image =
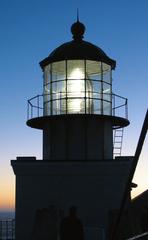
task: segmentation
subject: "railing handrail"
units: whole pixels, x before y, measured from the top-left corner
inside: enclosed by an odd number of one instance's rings
[[[148,236],[148,232],[143,232],[145,233],[139,234],[137,235],[127,239],[125,240],[133,240],[140,239],[146,236]]]
[[[28,100],[28,110],[27,119],[33,118],[33,109],[37,109],[37,117],[40,117],[41,115],[40,111],[44,109],[44,104],[47,103],[55,101],[70,99],[80,99],[93,100],[97,100],[99,101],[112,103],[112,116],[116,116],[116,110],[120,109],[124,107],[124,115],[126,119],[128,119],[128,115],[127,104],[128,101],[127,98],[123,97],[113,93],[105,93],[93,92],[91,91],[92,94],[97,94],[101,96],[99,97],[81,96],[80,97],[78,93],[78,97],[76,96],[66,96],[70,93],[69,92],[63,97],[60,96],[54,99],[50,99],[43,103],[43,97],[49,96],[51,95],[50,93],[46,94],[39,94],[33,97]],[[101,95],[106,96],[110,95],[112,100],[109,100],[101,97],[103,96]],[[116,99],[121,100],[119,101],[123,100],[124,102],[119,104]],[[42,97],[42,105],[41,107],[40,100]],[[99,114],[94,112],[93,114],[96,115],[101,115]],[[52,114],[55,115],[57,114]],[[60,93],[59,91],[58,93]],[[56,92],[55,94],[57,94]],[[34,102],[35,101],[37,102]],[[43,116],[43,113],[42,114]]]
[[[87,92],[89,92],[93,94],[94,93],[100,94],[103,95],[110,95],[120,98],[124,100],[127,100],[127,98],[126,98],[114,93],[104,93],[93,91],[86,91]],[[49,93],[45,94],[38,94],[35,96],[27,100],[30,101],[38,97],[42,97],[48,95],[52,95]],[[65,92],[59,91],[61,92],[57,92],[60,93],[67,93]],[[84,92],[85,93],[85,91],[84,91],[80,91],[83,93]],[[66,92],[69,93],[73,93],[71,92]],[[54,94],[58,94],[56,93],[51,93]]]
[[[3,240],[9,239],[14,240],[15,238],[15,218],[4,218],[0,219],[0,239]]]

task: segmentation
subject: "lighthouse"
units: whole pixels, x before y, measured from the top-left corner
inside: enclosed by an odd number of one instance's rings
[[[77,210],[77,215],[81,220],[83,226],[85,239],[99,239],[103,240],[107,238],[110,221],[110,216],[112,211],[119,209],[128,176],[131,163],[130,157],[122,156],[118,156],[114,157],[115,137],[119,139],[117,149],[121,147],[121,137],[114,134],[129,125],[127,113],[127,99],[114,93],[112,83],[112,72],[116,66],[116,61],[107,56],[103,50],[91,43],[84,40],[85,32],[85,25],[78,20],[71,26],[72,40],[63,44],[55,49],[44,59],[40,62],[40,66],[43,72],[43,93],[36,96],[28,100],[28,116],[27,125],[32,128],[38,129],[43,132],[43,160],[38,160],[34,157],[18,157],[11,162],[16,178],[16,240],[22,240],[33,239],[34,231],[36,231],[44,238],[45,231],[42,230],[48,225],[50,239],[60,239],[60,226],[62,219],[68,215],[69,210],[73,205]],[[45,216],[44,221],[40,221]]]

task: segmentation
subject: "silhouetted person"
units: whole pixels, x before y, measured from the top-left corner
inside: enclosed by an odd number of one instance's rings
[[[71,207],[69,212],[69,216],[63,219],[61,223],[60,230],[60,239],[63,240],[82,240],[84,239],[83,226],[81,221],[77,216],[76,211],[76,207],[72,206],[74,207]]]

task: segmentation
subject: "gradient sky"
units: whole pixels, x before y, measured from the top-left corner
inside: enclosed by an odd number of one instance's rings
[[[47,56],[55,48],[64,42],[71,40],[70,28],[72,24],[76,19],[76,12],[79,7],[80,19],[86,26],[85,40],[92,42],[102,48],[109,56],[117,61],[117,65],[116,69],[113,73],[113,88],[115,93],[128,98],[129,102],[129,118],[131,125],[125,129],[124,133],[123,152],[124,155],[134,155],[148,103],[148,35],[148,0],[93,0],[89,1],[85,0],[58,0],[1,0],[0,5],[0,107],[1,111],[0,124],[1,129],[0,134],[0,147],[1,151],[0,156],[0,209],[10,209],[14,208],[14,202],[15,180],[13,172],[10,165],[10,160],[14,159],[18,156],[35,156],[40,159],[42,158],[42,136],[41,131],[29,128],[25,125],[27,113],[27,99],[38,94],[42,93],[42,72],[38,63]],[[148,156],[147,138],[139,161],[134,180],[138,184],[138,188],[133,191],[133,197],[148,188]]]

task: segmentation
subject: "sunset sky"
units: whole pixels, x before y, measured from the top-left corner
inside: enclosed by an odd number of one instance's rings
[[[0,107],[1,111],[0,126],[0,150],[0,210],[14,209],[15,178],[10,163],[10,159],[16,159],[17,156],[35,156],[40,160],[42,157],[42,135],[41,131],[26,127],[27,109],[27,99],[38,94],[42,93],[42,72],[38,63],[43,59],[48,56],[51,51],[64,42],[71,40],[70,26],[76,21],[76,16],[77,8],[79,8],[80,21],[84,23],[86,27],[85,40],[93,43],[104,50],[106,54],[117,61],[117,66],[113,74],[113,92],[129,99],[129,119],[131,124],[124,130],[123,155],[134,155],[143,122],[147,108],[148,98],[148,4],[148,0],[90,0],[64,0],[60,1],[54,0],[2,0],[0,8],[0,94]],[[133,197],[148,188],[148,139],[147,137],[143,149],[135,175],[134,182],[138,184],[138,188],[133,191]]]

